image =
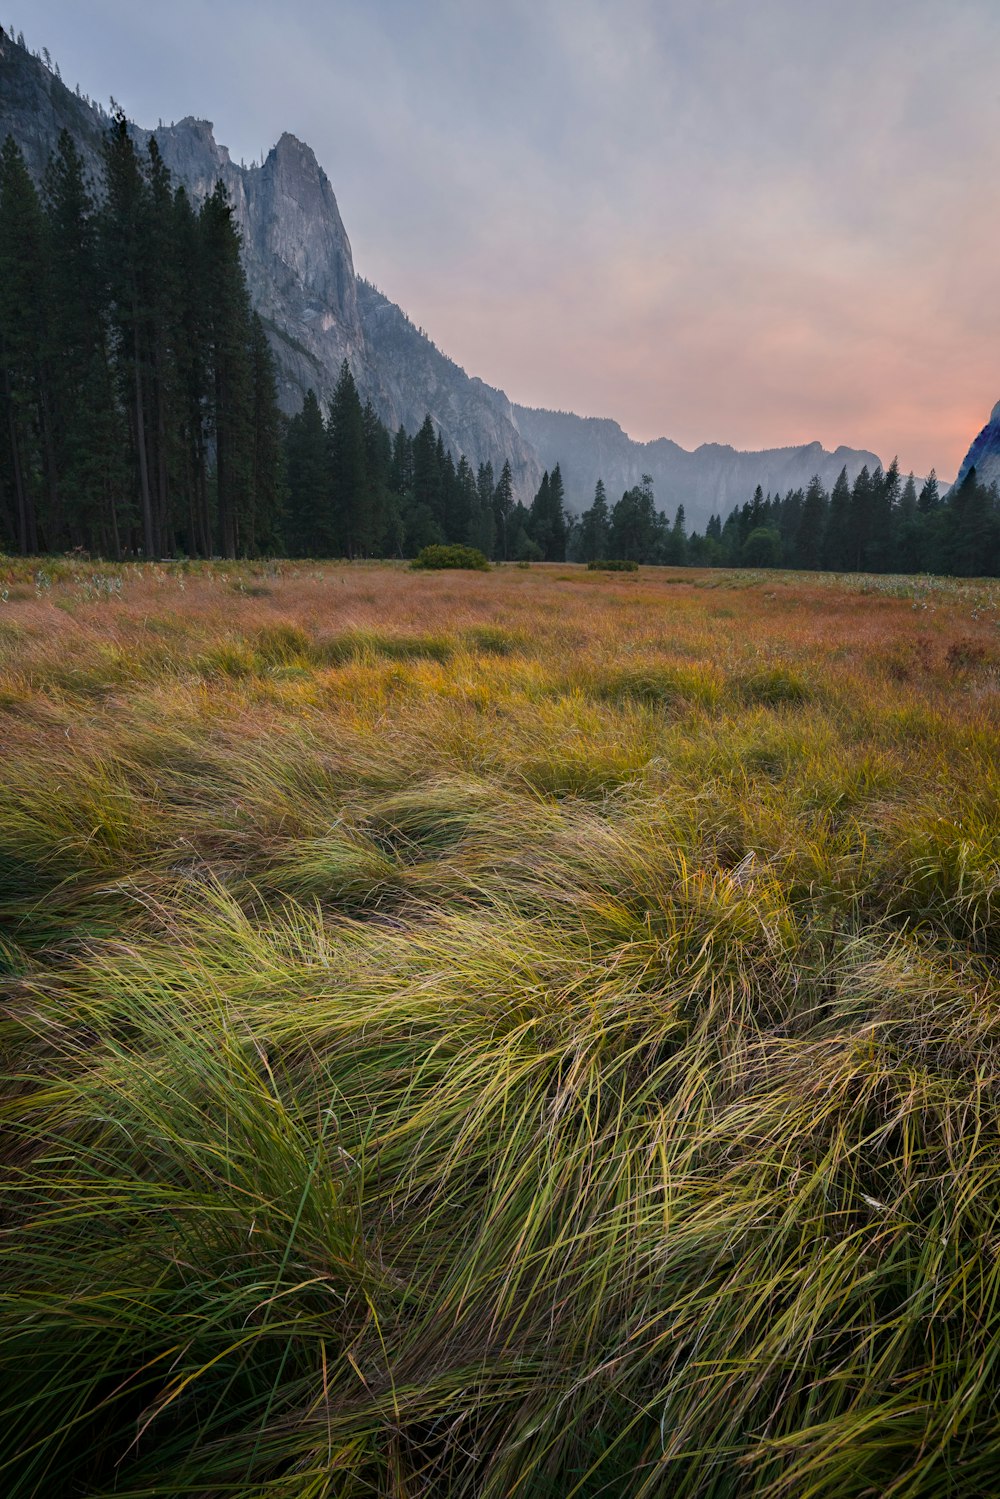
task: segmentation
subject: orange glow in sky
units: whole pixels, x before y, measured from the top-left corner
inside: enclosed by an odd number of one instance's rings
[[[101,99],[112,93],[141,125],[193,115],[209,118],[235,158],[255,159],[287,130],[311,144],[334,186],[358,266],[455,360],[521,403],[613,417],[635,438],[670,437],[688,447],[711,440],[751,448],[812,441],[868,448],[920,474],[934,466],[949,479],[1000,394],[1000,187],[1000,3],[996,0],[752,0],[424,0],[286,0],[282,7],[231,0],[176,0],[168,7],[135,6],[134,0],[11,0],[13,22],[60,61],[63,77]]]

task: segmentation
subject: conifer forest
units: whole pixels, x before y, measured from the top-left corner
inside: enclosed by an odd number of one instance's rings
[[[109,558],[304,556],[357,558],[412,557],[427,544],[470,544],[497,561],[588,561],[608,557],[650,564],[996,576],[1000,569],[1000,497],[971,470],[960,485],[942,497],[934,472],[919,483],[896,465],[839,477],[829,494],[816,477],[807,489],[754,497],[688,535],[683,505],[660,510],[648,476],[612,502],[601,480],[586,509],[580,496],[567,496],[559,465],[545,475],[529,506],[515,498],[509,463],[471,463],[447,450],[429,414],[417,432],[389,432],[369,400],[363,404],[347,361],[325,410],[313,391],[290,420],[279,411],[274,361],[261,319],[251,308],[233,213],[221,182],[199,207],[172,180],[152,135],[145,150],[136,145],[123,114],[116,115],[105,137],[102,182],[89,182],[74,141],[63,131],[39,192],[12,137],[6,138],[0,162],[0,546],[21,555],[73,551]]]

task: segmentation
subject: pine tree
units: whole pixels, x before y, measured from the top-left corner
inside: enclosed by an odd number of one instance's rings
[[[565,496],[560,467],[557,462],[552,471],[544,474],[539,489],[534,498],[525,527],[527,534],[538,548],[543,561],[565,561],[568,526],[565,510]]]
[[[209,426],[215,442],[215,472],[218,523],[222,555],[230,559],[245,549],[241,535],[249,516],[251,501],[252,406],[253,396],[250,351],[250,304],[240,257],[240,241],[224,184],[220,181],[201,207],[200,222],[204,260],[205,328],[209,375]]]
[[[798,566],[797,548],[801,529],[802,514],[805,503],[805,492],[800,488],[787,491],[783,498],[776,495],[771,503],[768,524],[777,530],[781,543],[783,565],[793,567]]]
[[[434,455],[437,478],[436,501],[428,501],[441,532],[446,541],[452,540],[449,508],[451,499],[450,484],[454,477],[454,463],[451,464],[451,473],[447,472],[450,454],[446,452],[442,434],[438,430],[434,447]]]
[[[497,534],[497,543],[500,556],[505,562],[510,556],[509,549],[512,538],[510,534],[513,511],[513,489],[512,474],[509,460],[505,460],[501,474],[495,489],[492,502]]]
[[[609,544],[610,555],[615,558],[640,562],[650,562],[655,560],[662,533],[656,510],[651,475],[643,474],[640,484],[625,492],[611,513]]]
[[[549,473],[546,469],[534,498],[528,515],[523,523],[523,529],[537,547],[541,558],[546,560],[551,546],[550,493],[550,480]]]
[[[177,303],[173,310],[174,350],[177,390],[175,414],[182,533],[188,555],[210,557],[213,551],[213,520],[209,498],[208,461],[209,351],[207,341],[207,312],[203,290],[203,254],[200,222],[183,187],[176,189],[173,204],[173,250],[176,260]]]
[[[251,321],[250,357],[252,390],[252,428],[250,504],[247,527],[247,549],[253,555],[263,552],[271,555],[282,550],[281,530],[284,495],[284,447],[281,415],[278,406],[275,362],[260,317],[254,312]]]
[[[306,394],[301,411],[290,420],[286,440],[286,478],[288,494],[288,506],[285,538],[293,556],[329,556],[332,548],[330,481],[326,432],[321,411],[314,391],[310,389]]]
[[[148,320],[149,284],[152,268],[149,240],[149,211],[147,183],[123,113],[116,109],[104,147],[105,193],[100,220],[103,272],[109,288],[120,385],[128,416],[138,487],[141,545],[149,558],[158,554],[150,473],[151,441],[150,437]]]
[[[180,333],[176,316],[181,299],[179,259],[175,242],[176,216],[171,180],[154,135],[149,138],[145,168],[147,195],[146,337],[148,386],[147,399],[149,446],[149,473],[157,551],[161,554],[174,551],[178,526],[184,522],[179,510],[176,480],[184,465],[179,439],[184,396],[176,365]]]
[[[13,503],[8,524],[23,555],[38,552],[40,539],[38,499],[46,487],[43,475],[50,465],[44,462],[36,436],[44,403],[42,360],[46,345],[47,263],[45,226],[40,204],[20,150],[9,135],[0,153],[0,373],[5,445],[4,466],[9,472]],[[49,500],[54,476],[49,474]]]
[[[850,521],[849,565],[853,571],[860,571],[864,568],[873,525],[874,489],[881,480],[881,469],[877,470],[875,480],[865,464],[857,475],[851,490]]]
[[[378,440],[379,454],[378,463],[380,470],[384,464],[384,523],[380,554],[386,556],[402,556],[406,545],[405,516],[407,497],[405,490],[398,487],[398,480],[405,477],[410,442],[402,426],[393,438],[383,424],[379,421],[380,435]],[[368,412],[371,405],[370,401],[366,407],[366,443],[368,440]],[[372,461],[369,453],[368,472],[372,474]]]
[[[845,465],[840,472],[831,493],[827,527],[824,539],[822,556],[824,568],[840,571],[848,569],[851,565],[851,492]]]
[[[50,259],[49,288],[56,454],[62,490],[66,535],[57,544],[93,548],[117,558],[121,556],[121,527],[130,520],[125,500],[128,473],[123,458],[126,440],[116,399],[104,313],[95,207],[85,180],[82,159],[67,131],[63,131],[44,178]]]
[[[496,525],[493,508],[495,482],[492,464],[487,461],[479,466],[476,478],[476,498],[470,521],[467,539],[469,544],[475,547],[488,557],[494,557],[496,537]]]
[[[456,511],[458,503],[458,483],[456,467],[450,451],[445,450],[442,436],[439,433],[437,445],[438,462],[441,481],[442,505],[440,519],[441,528],[447,542],[451,543],[460,542],[464,534],[464,525],[460,524]]]
[[[389,481],[392,492],[401,498],[412,498],[413,482],[413,463],[412,442],[402,425],[394,437]]]
[[[452,533],[455,541],[464,544],[469,542],[470,530],[478,508],[478,496],[475,476],[468,460],[463,453],[456,468],[451,514]]]
[[[936,471],[932,468],[921,489],[918,499],[918,510],[925,515],[930,514],[937,510],[941,502]]]
[[[686,521],[684,505],[680,504],[677,509],[673,526],[670,533],[671,557],[673,566],[686,566],[688,559],[688,540],[686,530]]]
[[[588,562],[604,558],[608,554],[610,522],[605,486],[602,478],[597,479],[593,502],[581,518],[579,540],[580,561]]]
[[[550,542],[546,560],[555,561],[564,561],[566,557],[566,547],[568,531],[568,524],[565,506],[565,493],[560,464],[557,462],[550,474],[549,497],[549,518]]]
[[[907,572],[916,572],[922,567],[922,518],[919,513],[915,479],[912,471],[908,476],[901,493],[894,538],[893,569]]]
[[[433,540],[444,541],[442,480],[437,435],[429,412],[413,441],[413,507],[411,515],[411,526],[414,536],[431,536]],[[420,545],[429,544],[423,540]]]
[[[962,482],[948,497],[949,523],[940,561],[945,571],[958,576],[979,576],[996,573],[1000,546],[1000,524],[997,513],[996,492],[979,483],[975,466],[969,470]]]
[[[366,466],[365,428],[363,410],[353,375],[345,358],[342,363],[336,388],[330,403],[327,424],[332,527],[330,541],[333,550],[349,557],[368,555],[372,545],[370,518],[365,512]]]
[[[914,475],[912,470],[908,475],[902,490],[899,503],[899,518],[901,522],[913,520],[917,512],[917,494]]]
[[[821,567],[824,552],[826,524],[829,502],[826,492],[818,475],[813,475],[802,501],[794,547],[795,566],[810,570],[817,570]]]
[[[745,518],[745,525],[748,532],[766,525],[769,518],[762,487],[759,483],[756,487]]]
[[[401,538],[389,491],[389,477],[392,459],[392,446],[390,437],[369,399],[364,406],[362,417],[364,440],[365,462],[361,517],[359,527],[360,544],[364,555],[382,556],[397,549]]]
[[[214,539],[207,466],[212,459],[221,548],[229,555],[277,545],[276,522],[284,454],[273,363],[261,326],[252,321],[237,232],[221,183],[195,216],[184,192],[175,191],[153,136],[145,156],[137,152],[125,118],[116,109],[104,145],[104,190],[95,212],[78,149],[64,131],[46,172],[44,211],[13,141],[0,154],[0,529],[22,548],[85,546],[118,555],[140,549],[152,557],[182,544],[189,553],[210,553]]]
[[[895,456],[888,469],[874,476],[871,488],[871,523],[864,556],[865,567],[870,571],[885,572],[891,569],[893,560],[895,531],[901,484],[898,462]]]

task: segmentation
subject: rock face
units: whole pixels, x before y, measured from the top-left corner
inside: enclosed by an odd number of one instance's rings
[[[514,406],[519,428],[538,454],[544,468],[560,461],[568,498],[577,509],[590,504],[597,476],[604,478],[610,504],[647,473],[652,477],[658,505],[673,512],[678,504],[684,504],[688,529],[702,529],[713,511],[725,517],[732,508],[750,498],[757,484],[773,493],[806,486],[818,474],[828,491],[845,465],[851,483],[865,463],[872,470],[881,462],[874,453],[839,446],[832,454],[818,443],[746,453],[725,445],[706,444],[690,452],[665,437],[644,443],[632,440],[615,421]]]
[[[50,154],[61,130],[65,127],[74,138],[89,167],[96,173],[100,159],[100,142],[109,120],[97,107],[65,87],[59,78],[23,48],[5,31],[0,28],[0,142],[10,133],[20,146],[29,170],[36,181],[41,179]]]
[[[351,248],[332,186],[311,149],[290,134],[283,135],[261,166],[234,163],[225,147],[215,140],[212,122],[187,118],[154,131],[165,163],[198,203],[223,180],[241,232],[249,293],[268,333],[277,362],[281,405],[289,413],[298,410],[309,387],[324,401],[332,394],[343,359],[348,359],[363,398],[370,397],[385,422],[415,431],[429,412],[455,458],[464,454],[474,466],[490,460],[497,471],[510,460],[516,495],[529,503],[543,474],[536,455],[521,438],[506,395],[469,376],[414,327],[399,308],[356,276]],[[101,139],[110,122],[104,112],[67,88],[43,62],[0,31],[0,141],[10,132],[22,148],[30,171],[38,182],[63,127],[72,134],[95,182],[101,178]],[[153,132],[134,126],[135,140],[144,147]]]
[[[543,470],[533,449],[523,439],[513,406],[505,394],[475,377],[470,377],[416,328],[403,311],[363,279],[358,281],[358,304],[373,387],[377,390],[376,403],[392,427],[401,424],[413,433],[430,410],[446,436],[451,433],[453,451],[466,454],[472,461],[491,461],[498,476],[505,460],[510,462],[515,494],[529,503],[540,482]]]
[[[1000,486],[1000,401],[993,408],[988,422],[973,441],[960,467],[955,483],[955,487],[961,484],[971,468],[975,466],[977,480],[987,485],[995,482]]]
[[[309,147],[286,133],[261,165],[248,167],[233,163],[226,148],[216,143],[211,122],[188,118],[154,132],[165,162],[197,203],[212,192],[218,179],[225,184],[242,237],[245,269],[251,298],[269,334],[278,366],[280,403],[289,414],[299,409],[305,391],[312,387],[323,400],[332,392],[342,360],[347,357],[364,393],[375,396],[358,309],[357,284],[350,243],[340,215],[333,188]],[[136,140],[145,145],[151,132],[135,129]]]
[[[497,472],[510,461],[516,497],[529,504],[545,468],[561,463],[569,506],[578,512],[589,504],[598,477],[603,477],[611,503],[646,472],[652,475],[659,505],[671,510],[683,503],[690,528],[702,528],[712,512],[725,512],[750,497],[757,483],[770,492],[806,485],[816,472],[829,488],[845,464],[852,480],[863,464],[877,465],[876,455],[840,447],[830,455],[817,444],[748,454],[712,443],[689,453],[667,438],[648,443],[633,442],[615,422],[513,406],[505,394],[468,375],[415,327],[400,308],[356,275],[351,248],[331,184],[308,146],[285,133],[261,165],[235,164],[207,121],[188,118],[155,131],[165,162],[197,203],[224,181],[241,231],[249,290],[276,355],[282,407],[293,413],[310,387],[324,403],[333,390],[342,360],[348,359],[363,397],[369,396],[385,422],[415,431],[429,412],[454,456],[465,455],[474,467],[489,459]],[[62,128],[71,132],[96,182],[100,178],[101,141],[110,121],[102,110],[71,90],[41,61],[0,30],[0,141],[10,132],[22,148],[31,173],[39,181]],[[133,126],[136,141],[144,146],[152,132]]]

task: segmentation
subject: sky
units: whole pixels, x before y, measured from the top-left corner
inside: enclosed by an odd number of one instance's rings
[[[393,299],[458,363],[521,403],[615,418],[632,437],[757,448],[807,442],[868,448],[908,470],[950,478],[1000,394],[1000,0],[281,0],[174,0],[158,7],[122,0],[9,0],[0,18],[59,63],[64,80],[105,103],[112,95],[139,124],[207,117],[235,159],[258,160],[286,130],[310,144],[333,183],[359,271]]]

